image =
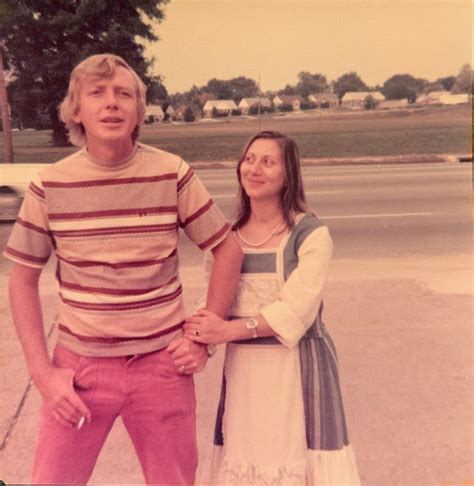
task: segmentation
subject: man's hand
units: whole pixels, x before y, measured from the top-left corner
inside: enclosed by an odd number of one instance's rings
[[[208,357],[205,346],[194,342],[183,336],[173,340],[168,346],[167,349],[171,355],[176,366],[181,374],[193,374],[202,371],[207,363]]]
[[[89,423],[91,419],[91,413],[89,409],[81,399],[74,389],[74,382],[73,384],[74,372],[70,369],[51,366],[48,371],[44,373],[34,381],[45,402],[46,406],[50,409],[53,416],[56,420],[64,426],[72,428],[80,425],[82,417]]]

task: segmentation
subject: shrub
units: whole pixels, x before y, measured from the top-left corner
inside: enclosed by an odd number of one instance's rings
[[[369,95],[365,98],[364,103],[364,108],[367,110],[375,109],[378,104],[378,102],[370,95]]]
[[[279,111],[282,112],[289,112],[293,111],[293,105],[291,104],[281,104],[278,108]]]
[[[183,117],[185,122],[194,122],[195,120],[195,115],[191,107],[187,107],[184,112],[184,113]]]
[[[234,116],[240,116],[242,113],[240,109],[234,109],[231,111],[231,115]]]

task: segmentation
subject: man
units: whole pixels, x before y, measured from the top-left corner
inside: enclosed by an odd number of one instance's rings
[[[202,370],[207,360],[206,349],[183,337],[184,309],[178,270],[178,226],[203,250],[212,250],[215,260],[205,307],[222,316],[226,314],[237,284],[242,258],[241,250],[229,231],[229,226],[190,167],[179,157],[136,142],[145,111],[145,87],[137,75],[122,58],[109,54],[88,57],[73,70],[67,95],[60,108],[61,117],[68,128],[71,141],[83,149],[41,171],[31,184],[4,254],[14,261],[10,282],[10,296],[13,319],[27,361],[29,372],[43,399],[38,440],[33,469],[33,483],[86,483],[91,475],[100,450],[116,418],[120,415],[136,449],[147,484],[193,484],[197,464],[193,373]],[[58,341],[51,362],[47,353],[38,287],[41,270],[53,251],[57,258],[56,276],[59,286]]]

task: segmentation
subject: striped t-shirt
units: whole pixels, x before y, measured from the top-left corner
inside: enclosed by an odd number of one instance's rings
[[[31,183],[4,253],[11,260],[32,267],[41,268],[48,260],[53,250],[57,258],[56,276],[59,286],[58,342],[76,352],[92,356],[115,356],[149,352],[163,348],[180,332],[184,317],[182,290],[178,273],[178,227],[183,228],[188,237],[202,250],[210,250],[225,239],[230,227],[207,191],[188,165],[178,156],[138,143],[132,155],[110,168],[101,166],[84,149],[40,171]]]

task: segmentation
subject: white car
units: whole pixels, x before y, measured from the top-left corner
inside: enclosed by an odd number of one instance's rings
[[[30,164],[14,163],[12,164],[0,163],[0,221],[10,221],[15,220],[30,182],[38,171],[47,166],[49,164]]]

